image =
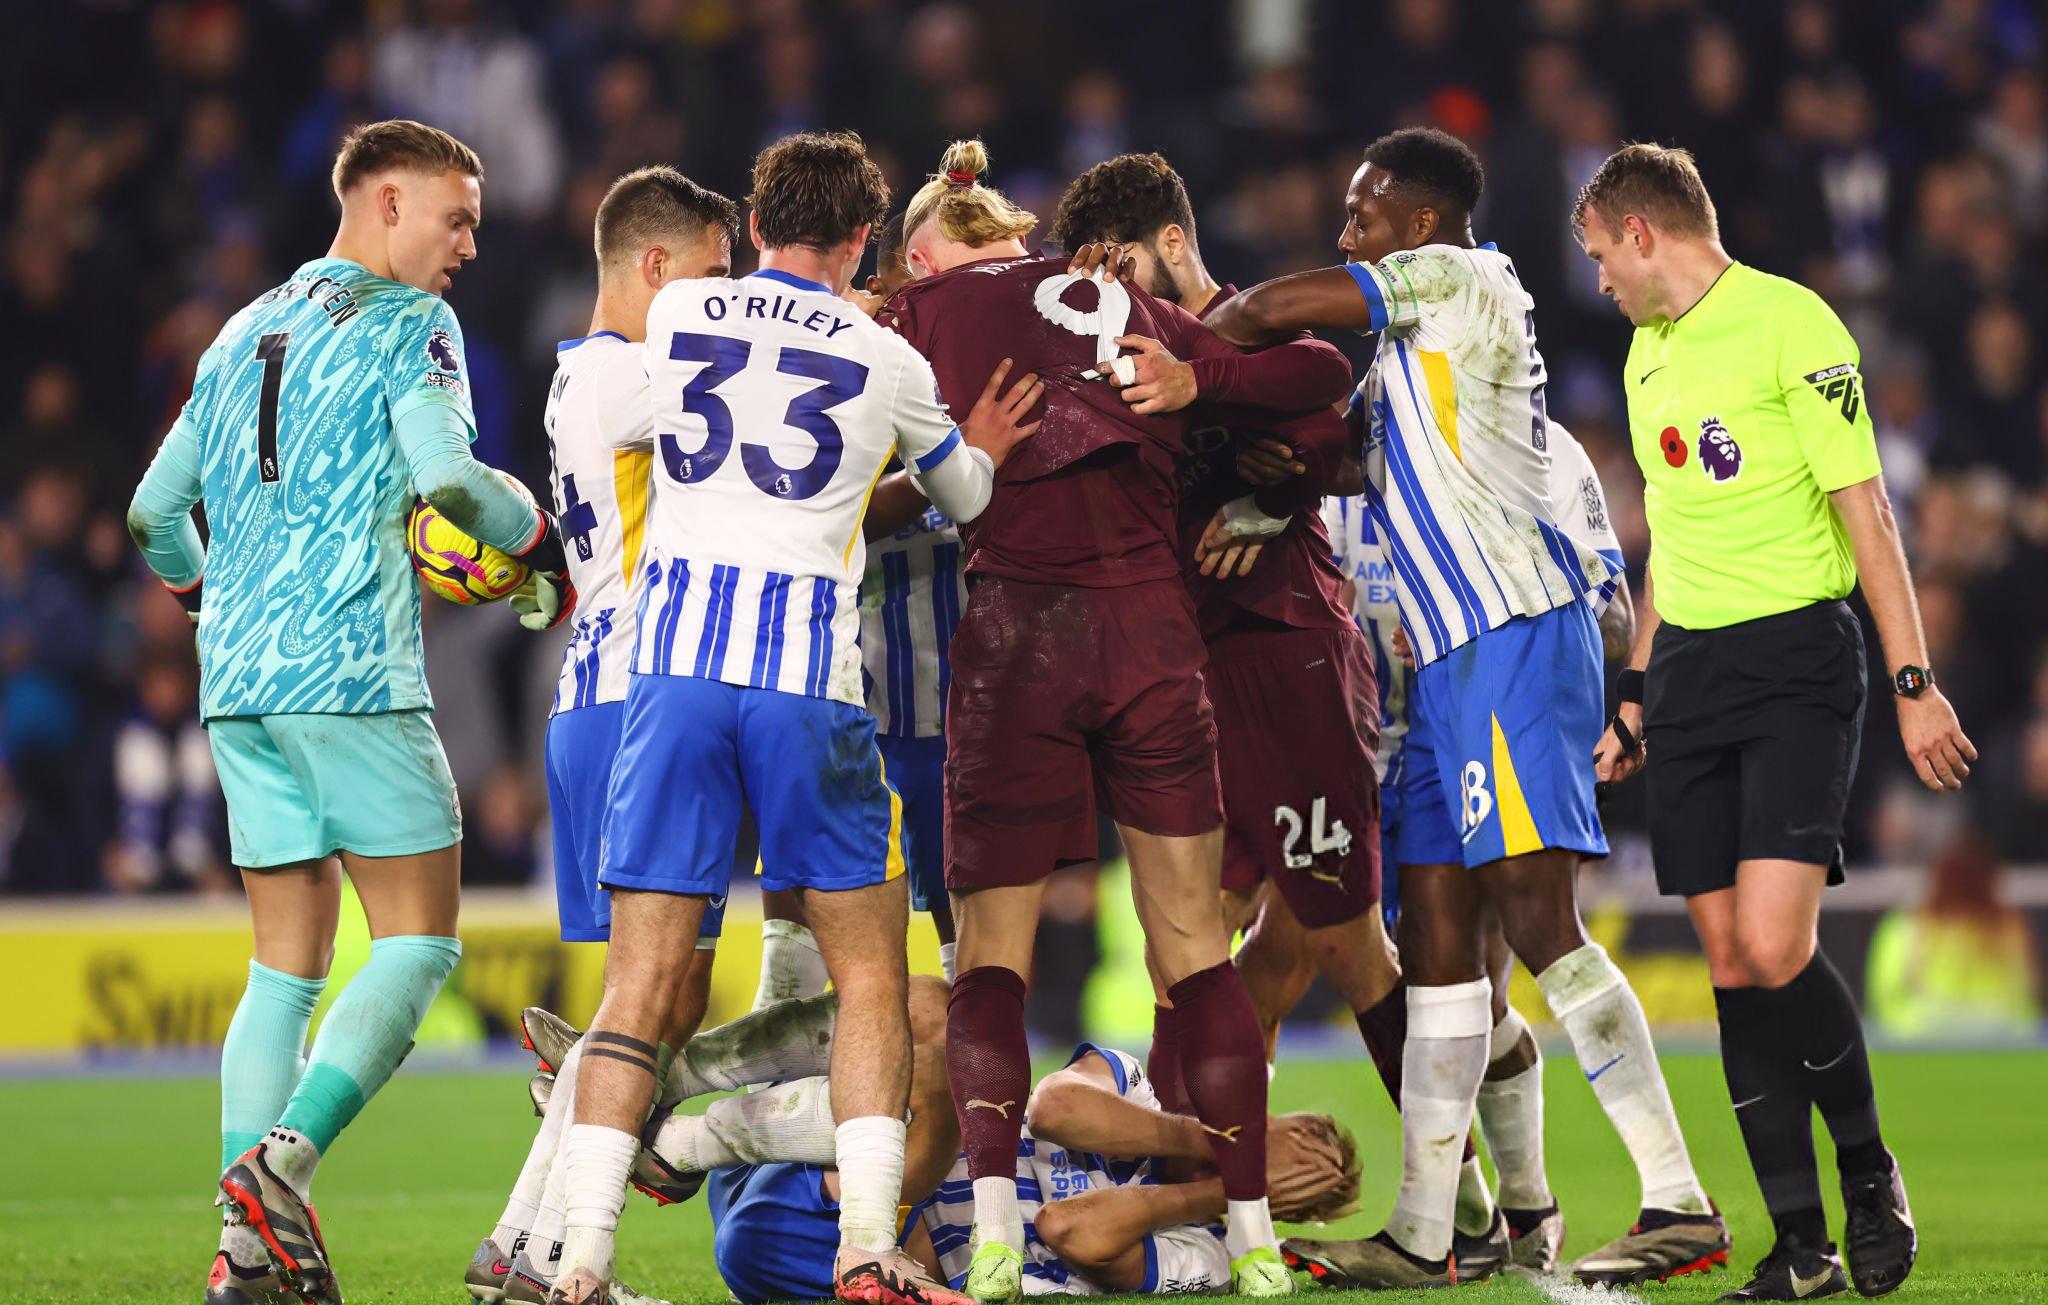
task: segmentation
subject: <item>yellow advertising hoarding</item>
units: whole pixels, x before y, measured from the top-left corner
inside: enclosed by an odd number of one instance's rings
[[[219,1047],[241,995],[251,952],[246,910],[240,900],[136,900],[11,904],[0,914],[0,993],[7,994],[8,1018],[0,1021],[0,1057],[77,1057],[112,1053],[208,1051]],[[464,950],[460,965],[421,1033],[420,1045],[456,1045],[514,1033],[520,1009],[539,1003],[582,1023],[595,1009],[602,992],[603,947],[558,941],[552,897],[513,889],[466,893],[459,928]],[[728,913],[706,1022],[715,1024],[747,1010],[753,998],[759,969],[759,897],[736,890]],[[345,903],[328,1001],[368,955],[367,930],[352,897]],[[919,916],[910,937],[912,971],[937,973],[937,943],[926,918]]]

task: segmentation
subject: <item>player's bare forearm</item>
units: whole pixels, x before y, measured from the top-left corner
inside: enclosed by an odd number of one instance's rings
[[[1156,1157],[1201,1160],[1211,1156],[1197,1119],[1166,1114],[1129,1101],[1111,1089],[1063,1071],[1042,1081],[1027,1107],[1027,1121],[1033,1135],[1065,1148],[1120,1158]]]
[[[1340,266],[1287,275],[1255,286],[1230,298],[1204,320],[1216,336],[1245,349],[1265,344],[1300,331],[1321,328],[1368,329],[1371,324],[1370,309],[1351,274]]]
[[[1629,732],[1631,747],[1625,744],[1612,721],[1596,745],[1594,757],[1596,779],[1603,783],[1620,782],[1629,778],[1642,766],[1646,755],[1642,745],[1644,734],[1642,703],[1622,702],[1616,707],[1615,720]],[[1646,668],[1660,620],[1654,604],[1654,582],[1646,569],[1644,592],[1634,606],[1634,637],[1624,662],[1624,669],[1639,672]],[[1627,593],[1625,586],[1617,591],[1617,602]]]
[[[1610,660],[1629,658],[1633,649],[1636,620],[1630,587],[1624,574],[1616,578],[1616,590],[1600,621],[1604,656]]]
[[[1927,652],[1918,606],[1892,507],[1881,476],[1835,491],[1829,495],[1850,534],[1860,583],[1876,625],[1888,674],[1907,664],[1926,666]]]
[[[1182,1224],[1215,1221],[1225,1214],[1226,1204],[1220,1179],[1207,1179],[1194,1182],[1094,1189],[1041,1207],[1039,1234],[1059,1258],[1098,1286],[1115,1291],[1137,1291],[1144,1282],[1146,1236]]]
[[[1893,511],[1880,476],[1829,493],[1848,530],[1864,595],[1877,628],[1889,680],[1907,665],[1927,668],[1927,649],[1916,598]],[[1898,696],[1896,706],[1903,747],[1918,778],[1932,790],[1959,790],[1978,754],[1937,683],[1928,685],[1915,696]]]
[[[878,482],[868,504],[862,523],[864,538],[870,542],[891,536],[918,520],[929,505],[929,501],[907,472],[896,472],[885,476]]]
[[[1661,622],[1654,600],[1654,583],[1650,570],[1646,566],[1644,592],[1633,602],[1634,636],[1625,664],[1628,669],[1646,670],[1656,634]]]

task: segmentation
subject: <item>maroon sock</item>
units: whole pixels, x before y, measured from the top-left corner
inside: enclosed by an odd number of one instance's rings
[[[1189,1115],[1195,1113],[1192,1103],[1188,1098],[1181,1074],[1180,1058],[1181,1052],[1174,1009],[1155,1005],[1152,1045],[1147,1060],[1146,1072],[1163,1110],[1168,1114]]]
[[[1400,1107],[1403,1058],[1408,1026],[1406,980],[1400,980],[1377,1004],[1362,1012],[1355,1012],[1355,1018],[1370,1057],[1397,1111]]]
[[[1024,1019],[1025,981],[1013,971],[999,966],[980,966],[959,975],[952,987],[947,1020],[947,1070],[971,1178],[1013,1176],[1030,1081],[1030,1061]]]
[[[1185,1092],[1206,1130],[1228,1200],[1258,1200],[1266,1195],[1267,1066],[1256,1012],[1233,965],[1227,961],[1189,976],[1172,986],[1168,994],[1175,1011],[1174,1026],[1179,1036],[1181,1075]]]
[[[1397,1112],[1400,1108],[1403,1057],[1408,1026],[1406,980],[1399,980],[1386,996],[1368,1010],[1355,1013],[1355,1019],[1374,1065]],[[1463,1158],[1469,1162],[1476,1154],[1469,1129],[1465,1141]]]

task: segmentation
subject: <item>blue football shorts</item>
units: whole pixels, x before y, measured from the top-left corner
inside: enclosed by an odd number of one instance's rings
[[[728,890],[742,806],[752,810],[759,836],[763,888],[838,891],[872,886],[904,875],[900,801],[885,779],[873,718],[863,707],[826,699],[681,676],[636,674],[630,679],[599,860],[603,886],[723,898]]]
[[[568,942],[610,940],[610,894],[598,884],[599,854],[612,774],[620,740],[624,711],[624,702],[612,701],[562,711],[550,719],[546,733],[545,762],[552,834],[553,866],[561,938]],[[697,947],[714,949],[721,934],[726,898],[722,895],[711,898],[700,926]]]
[[[1608,852],[1595,803],[1592,752],[1605,726],[1601,647],[1595,618],[1585,602],[1573,602],[1535,617],[1517,617],[1419,669],[1410,727],[1423,729],[1433,747],[1442,796],[1456,829],[1464,864],[1471,867],[1547,848],[1571,849],[1592,856]]]
[[[945,811],[943,775],[947,744],[943,735],[928,737],[900,737],[882,734],[877,737],[888,783],[898,794],[902,807],[902,850],[908,871],[912,905],[920,911],[931,911],[933,902],[945,902],[943,830]]]

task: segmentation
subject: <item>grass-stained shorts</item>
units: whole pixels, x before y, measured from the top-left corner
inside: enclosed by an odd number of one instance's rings
[[[259,870],[314,860],[340,850],[366,856],[409,856],[458,844],[463,829],[456,786],[429,710],[411,710],[369,714],[308,713],[216,718],[207,723],[212,755],[227,806],[232,858],[237,867]]]

